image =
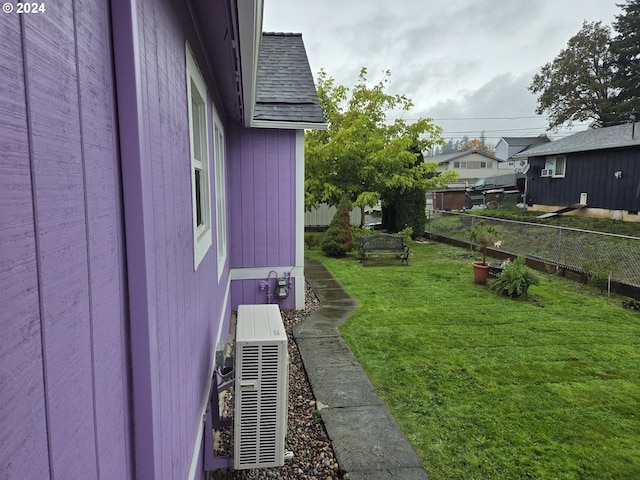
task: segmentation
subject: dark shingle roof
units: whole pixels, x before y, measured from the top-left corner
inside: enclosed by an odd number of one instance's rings
[[[635,135],[632,139],[632,124],[624,124],[615,126],[591,129],[577,133],[559,140],[537,146],[515,155],[514,158],[520,158],[560,154],[604,149],[617,148],[628,146],[640,146],[640,124],[635,124]]]
[[[259,57],[254,116],[255,120],[314,123],[323,124],[324,120],[307,57],[301,34],[291,33],[263,33]]]

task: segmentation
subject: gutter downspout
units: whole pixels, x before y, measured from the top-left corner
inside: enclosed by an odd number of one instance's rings
[[[111,0],[113,51],[115,70],[117,112],[124,212],[126,260],[128,287],[131,368],[133,409],[132,418],[134,453],[134,464],[137,478],[153,480],[160,477],[159,373],[155,310],[156,298],[153,286],[155,282],[152,217],[153,207],[150,179],[151,169],[144,132],[140,59],[138,48],[139,44],[137,6],[133,0]]]

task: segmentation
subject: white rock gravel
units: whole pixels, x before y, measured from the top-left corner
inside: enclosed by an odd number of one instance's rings
[[[282,311],[282,316],[288,338],[288,349],[290,360],[288,418],[288,430],[285,441],[285,449],[294,453],[293,459],[286,461],[284,467],[234,471],[230,469],[221,470],[210,474],[209,480],[238,479],[262,479],[339,480],[343,478],[321,418],[316,408],[316,403],[295,341],[292,334],[292,328],[320,307],[320,302],[307,284],[305,309],[297,311]],[[225,429],[221,433],[218,455],[228,455],[232,448],[232,429]],[[233,406],[233,393],[229,392],[225,395],[224,408],[224,415],[231,415]]]

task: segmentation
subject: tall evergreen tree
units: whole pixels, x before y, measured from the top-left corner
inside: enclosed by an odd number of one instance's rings
[[[408,226],[412,228],[413,233],[413,237],[420,237],[425,233],[426,217],[426,197],[427,189],[423,186],[419,185],[415,185],[400,189],[397,188],[389,189],[381,193],[382,209],[382,227],[391,232],[397,232]],[[423,155],[417,145],[412,145],[409,149],[416,157],[414,166],[418,166],[424,162]]]
[[[455,153],[457,150],[457,148],[453,141],[453,140],[450,139],[442,148],[440,154],[446,154]]]
[[[614,84],[620,90],[616,98],[618,118],[622,120],[631,114],[640,112],[640,0],[626,0],[625,4],[618,5],[623,11],[622,15],[617,15],[613,25],[617,34],[610,45],[617,69],[614,74]]]

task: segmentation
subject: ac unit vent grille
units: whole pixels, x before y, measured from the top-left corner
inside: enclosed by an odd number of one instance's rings
[[[284,463],[284,439],[286,431],[288,383],[288,366],[287,341],[279,310],[276,305],[240,305],[238,312],[238,326],[236,340],[236,364],[234,430],[234,469],[241,469],[280,466]]]

